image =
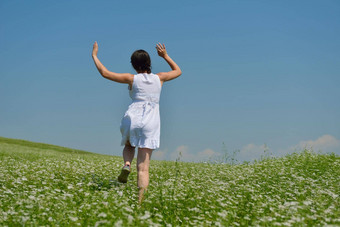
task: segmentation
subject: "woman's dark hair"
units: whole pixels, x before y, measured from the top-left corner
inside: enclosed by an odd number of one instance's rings
[[[146,51],[142,50],[137,50],[132,54],[131,59],[131,63],[133,67],[136,71],[147,71],[147,73],[151,73],[151,60],[149,55]]]

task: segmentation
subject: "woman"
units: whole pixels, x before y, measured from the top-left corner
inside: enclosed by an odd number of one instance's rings
[[[149,54],[143,50],[138,50],[133,53],[131,57],[131,64],[138,74],[134,75],[129,73],[117,73],[109,71],[99,60],[97,56],[98,50],[98,45],[96,41],[93,46],[92,56],[97,69],[104,78],[120,83],[124,83],[129,85],[129,91],[132,101],[121,122],[122,144],[124,147],[123,152],[124,166],[121,171],[121,173],[118,177],[119,182],[126,183],[131,170],[131,164],[134,157],[136,147],[138,147],[137,162],[137,185],[139,189],[139,202],[141,202],[149,183],[149,166],[151,155],[153,150],[159,148],[160,140],[160,127],[159,100],[162,86],[164,82],[174,79],[180,76],[182,72],[178,65],[168,55],[164,44],[157,43],[156,48],[159,56],[163,58],[168,63],[172,70],[167,72],[161,72],[154,75],[151,71],[151,60]]]

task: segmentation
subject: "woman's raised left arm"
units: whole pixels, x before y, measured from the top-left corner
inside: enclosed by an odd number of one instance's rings
[[[96,41],[93,46],[92,55],[93,60],[99,72],[104,78],[120,83],[124,83],[132,85],[133,79],[133,74],[127,73],[117,73],[109,71],[100,61],[97,56],[98,50],[98,45]]]

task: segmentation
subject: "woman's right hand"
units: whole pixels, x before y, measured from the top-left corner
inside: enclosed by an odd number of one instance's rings
[[[157,51],[159,56],[163,58],[166,56],[167,56],[167,52],[164,44],[158,43],[156,46]]]
[[[164,44],[158,43],[156,47],[158,54],[161,57],[168,63],[172,70],[168,72],[163,72],[157,73],[160,79],[162,84],[164,83],[162,82],[168,81],[174,79],[178,77],[182,74],[181,70],[177,64],[173,61],[167,53],[166,49]]]

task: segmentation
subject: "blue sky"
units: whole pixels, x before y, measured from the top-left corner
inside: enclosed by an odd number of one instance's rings
[[[260,157],[267,148],[275,155],[282,155],[307,146],[319,151],[340,153],[340,2],[323,1],[116,1],[1,1],[0,6],[0,136],[54,144],[112,155],[121,155],[119,124],[130,101],[126,85],[119,84],[103,79],[96,70],[91,58],[91,50],[94,40],[99,44],[99,58],[110,71],[134,73],[129,58],[135,49],[144,49],[150,53],[154,73],[169,70],[167,64],[157,55],[154,45],[158,42],[165,43],[169,54],[184,71],[181,77],[164,85],[161,100],[161,148],[153,153],[155,159],[175,159],[181,151],[182,159],[188,161],[204,160],[211,156],[217,156],[223,152],[223,143],[230,152],[239,149],[238,160],[243,161]]]

